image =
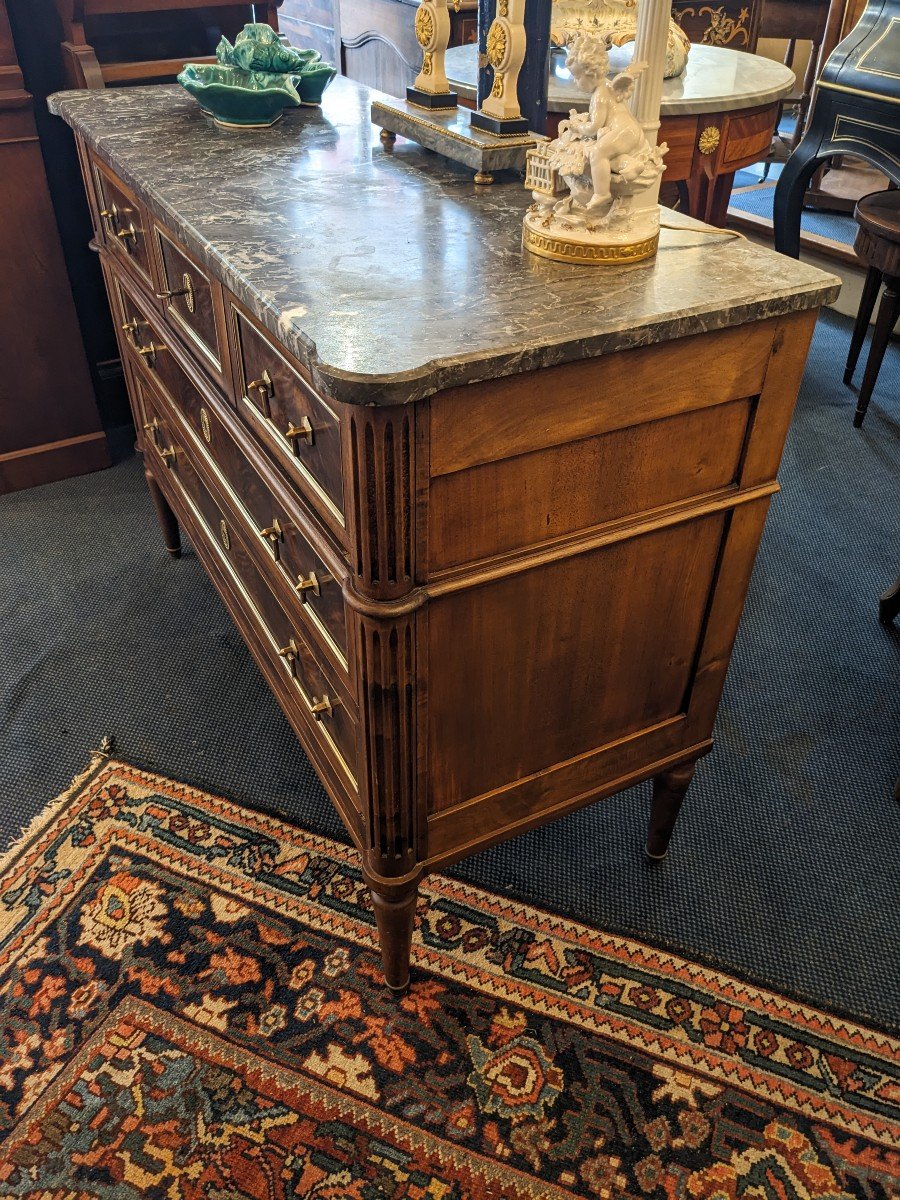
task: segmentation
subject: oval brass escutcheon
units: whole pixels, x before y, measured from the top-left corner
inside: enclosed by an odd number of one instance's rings
[[[203,406],[200,410],[200,424],[203,437],[207,443],[211,443],[211,427],[208,412]]]
[[[189,273],[185,272],[182,277],[184,300],[186,307],[192,315],[195,311],[196,301],[191,277]]]
[[[230,533],[229,532],[228,527],[224,519],[220,519],[219,525],[220,539],[222,544],[226,551],[230,551],[231,545]]]

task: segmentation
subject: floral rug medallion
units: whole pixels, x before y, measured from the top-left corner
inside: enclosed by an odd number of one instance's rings
[[[355,851],[216,797],[103,758],[35,822],[0,866],[0,1199],[50,1200],[503,1200],[596,1197],[609,1200],[895,1200],[900,1194],[900,1043],[878,1032],[820,1012],[672,955],[435,875],[423,884],[410,993],[395,1003],[381,984],[373,920]]]

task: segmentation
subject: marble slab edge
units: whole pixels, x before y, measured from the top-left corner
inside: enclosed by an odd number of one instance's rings
[[[415,402],[448,389],[595,357],[819,307],[836,300],[842,286],[839,278],[817,270],[817,280],[806,285],[788,284],[782,292],[769,292],[765,297],[716,310],[688,309],[643,322],[636,328],[624,322],[587,339],[560,341],[545,340],[508,347],[504,352],[430,359],[412,371],[364,375],[339,369],[319,359],[316,344],[282,316],[191,224],[168,206],[150,184],[131,175],[126,165],[109,155],[102,139],[79,127],[74,114],[70,120],[65,103],[67,97],[78,98],[83,92],[63,92],[47,97],[50,112],[66,121],[144,202],[153,215],[166,224],[185,246],[218,278],[303,365],[317,390],[334,401],[363,406],[392,406]],[[652,262],[629,267],[610,268],[611,272],[653,270]],[[584,270],[576,266],[543,264],[546,268],[563,271]],[[793,259],[785,259],[785,267],[797,265]]]

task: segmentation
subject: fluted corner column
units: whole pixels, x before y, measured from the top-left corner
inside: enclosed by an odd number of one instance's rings
[[[648,64],[637,80],[631,104],[632,111],[644,130],[650,145],[657,145],[660,123],[660,109],[665,72],[671,9],[670,0],[639,0],[636,38],[633,62]],[[634,209],[646,210],[658,204],[659,186],[659,182],[648,190],[639,197]]]

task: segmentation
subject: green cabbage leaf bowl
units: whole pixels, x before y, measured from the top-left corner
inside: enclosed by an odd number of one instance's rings
[[[295,84],[299,76],[289,74],[249,71],[230,66],[188,63],[177,77],[178,81],[199,103],[202,110],[212,116],[217,124],[229,127],[264,127],[275,123],[282,115],[285,108],[298,106],[303,102]]]
[[[216,55],[220,64],[238,67],[244,70],[285,73],[299,73],[307,63],[319,60],[320,54],[312,49],[301,50],[290,45],[284,35],[279,35],[266,23],[248,23],[237,36],[233,46],[224,35],[218,45]]]

